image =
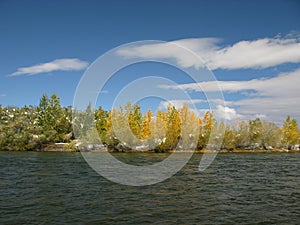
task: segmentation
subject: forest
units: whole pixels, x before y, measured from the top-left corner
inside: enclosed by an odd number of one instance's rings
[[[188,150],[189,148],[198,150],[205,149],[221,149],[226,150],[245,149],[250,150],[261,149],[268,150],[279,149],[298,150],[300,141],[300,134],[296,120],[288,116],[280,127],[273,123],[257,118],[253,120],[237,120],[226,124],[217,122],[211,112],[206,112],[203,117],[199,117],[186,105],[178,109],[169,105],[166,111],[157,110],[156,114],[149,110],[143,114],[139,105],[128,103],[118,109],[106,111],[101,107],[93,111],[89,105],[87,109],[93,116],[93,128],[89,127],[84,121],[84,117],[73,117],[71,106],[63,107],[58,96],[54,93],[49,97],[44,94],[41,99],[38,106],[25,106],[20,108],[11,106],[4,107],[0,106],[0,150],[11,151],[42,151],[46,146],[64,142],[64,148],[78,151],[83,141],[79,141],[80,137],[85,136],[84,140],[91,143],[99,143],[99,136],[101,140],[101,146],[107,147],[111,151],[126,151],[142,149],[158,152],[165,152],[176,149]],[[80,130],[75,127],[79,124]],[[221,130],[223,135],[219,135]]]

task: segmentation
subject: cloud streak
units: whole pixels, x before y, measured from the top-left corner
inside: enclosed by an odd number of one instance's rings
[[[231,46],[223,48],[217,51],[215,55],[208,61],[209,66],[214,69],[245,69],[252,68],[257,69],[262,68],[266,68],[279,65],[285,63],[300,63],[300,42],[296,39],[277,39],[266,38],[253,41],[242,41],[235,44]]]
[[[213,100],[216,106],[214,110],[210,108],[204,108],[200,109],[196,107],[194,109],[194,105],[201,103],[206,103],[207,105],[207,100],[201,99],[189,99],[187,100],[177,100],[161,101],[158,108],[162,110],[166,110],[169,105],[176,107],[178,109],[182,108],[184,104],[188,104],[191,110],[197,115],[203,117],[206,112],[209,111],[213,110],[216,117],[216,118],[221,119],[228,120],[232,120],[242,116],[238,114],[234,108],[229,108],[231,107],[225,106],[227,104],[221,100],[217,99]]]
[[[273,97],[278,96],[282,97],[285,96],[289,97],[294,96],[299,96],[300,70],[300,68],[296,70],[291,72],[282,73],[275,77],[269,78],[265,78],[257,79],[242,81],[213,81],[196,83],[192,83],[176,85],[162,85],[159,87],[166,89],[175,89],[202,92],[212,92],[219,91],[219,87],[223,92],[229,92],[231,93],[245,91],[255,91],[256,93],[251,95],[258,96],[271,96]]]
[[[202,66],[202,62],[191,57],[190,54],[185,54],[185,51],[178,50],[177,46],[181,46],[192,51],[202,59],[210,69],[261,69],[276,66],[285,63],[300,63],[300,42],[298,38],[287,37],[289,38],[266,38],[250,41],[241,41],[229,46],[221,46],[221,40],[216,38],[206,38],[184,39],[170,42],[155,44],[150,44],[133,47],[126,47],[118,51],[118,54],[125,57],[136,57],[145,59],[158,58],[171,58],[176,60],[177,64],[183,67],[197,67]]]
[[[232,107],[237,107],[237,112],[232,111],[230,112],[233,117],[239,114],[249,118],[257,117],[259,115],[264,115],[274,121],[282,120],[286,115],[291,115],[299,120],[300,118],[300,104],[299,106],[300,98],[299,92],[300,76],[300,69],[290,72],[278,74],[278,76],[271,78],[265,78],[242,81],[217,81],[196,83],[182,84],[174,86],[170,85],[159,86],[165,89],[177,89],[189,91],[204,92],[213,92],[218,91],[218,86],[225,93],[239,93],[247,96],[245,99],[227,102],[226,105]],[[246,94],[250,92],[252,94]]]
[[[185,100],[173,100],[165,101],[161,101],[159,106],[157,107],[160,109],[167,109],[168,105],[176,107],[178,109],[183,107],[185,103],[186,104],[187,104],[191,106],[195,104],[206,102],[205,100],[199,99],[189,99]]]
[[[65,58],[61,59],[57,59],[50,62],[43,63],[35,65],[28,67],[24,67],[18,68],[16,72],[10,74],[7,76],[14,76],[29,75],[33,75],[58,71],[77,71],[85,69],[89,64],[85,61],[75,58]]]

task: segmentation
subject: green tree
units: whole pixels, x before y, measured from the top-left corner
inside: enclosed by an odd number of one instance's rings
[[[107,132],[106,127],[108,112],[106,111],[101,107],[99,107],[98,110],[95,111],[95,122],[96,128],[98,132],[100,138],[104,143],[106,132]]]
[[[56,94],[52,94],[49,99],[45,93],[41,99],[39,105],[37,109],[38,115],[38,124],[41,128],[42,133],[46,138],[46,142],[50,143],[51,142],[65,142],[69,141],[72,136],[71,113],[70,108],[63,108],[60,103],[60,98]]]

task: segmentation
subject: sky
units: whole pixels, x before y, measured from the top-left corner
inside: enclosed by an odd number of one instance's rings
[[[216,113],[228,120],[260,118],[278,123],[290,115],[300,121],[300,6],[300,2],[295,0],[254,1],[175,1],[136,1],[132,0],[124,1],[32,1],[0,0],[0,104],[4,106],[11,105],[16,106],[37,105],[42,94],[58,93],[64,106],[72,105],[77,88],[86,70],[102,55],[114,48],[132,42],[147,40],[162,40],[164,44],[147,44],[125,48],[119,52],[119,57],[141,59],[145,60],[153,58],[173,61],[181,69],[199,69],[199,63],[180,51],[170,49],[170,45],[180,46],[199,56],[207,69],[211,71],[216,80],[203,80],[199,83],[192,80],[180,69],[159,63],[146,62],[129,66],[114,74],[101,91],[97,103],[108,110],[120,92],[127,85],[141,78],[149,76],[159,76],[175,82],[174,84],[156,84],[155,88],[171,93],[176,90],[185,91],[199,110],[206,110],[205,94],[215,92],[217,87],[221,88],[225,104],[218,104],[218,99],[213,100],[216,104]],[[164,108],[168,103],[162,98],[149,98],[140,101],[143,108]],[[175,93],[168,101],[177,106],[182,105],[183,99]],[[148,86],[135,85],[137,95]]]

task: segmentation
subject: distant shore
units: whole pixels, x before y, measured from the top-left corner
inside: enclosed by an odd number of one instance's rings
[[[223,150],[216,150],[203,149],[199,150],[181,150],[175,151],[177,150],[171,150],[163,152],[159,152],[162,153],[170,153],[174,152],[183,153],[191,152],[198,153],[212,152],[225,153],[288,153],[286,152],[293,153],[300,152],[299,150],[278,149],[267,150],[263,149],[241,149],[227,150],[221,149]],[[31,151],[38,152],[80,152],[80,150],[78,149],[69,149],[67,148],[63,145],[54,144],[50,144],[40,149],[33,150]],[[135,150],[129,149],[125,151],[109,150],[108,151],[106,147],[101,149],[96,149],[89,151],[83,151],[86,152],[100,152],[121,153],[159,153],[154,150]]]
[[[52,143],[54,144],[50,144],[43,146],[39,149],[33,149],[28,152],[84,152],[99,152],[120,153],[170,153],[174,152],[183,153],[192,153],[190,152],[199,153],[212,152],[225,153],[300,153],[300,150],[277,149],[265,150],[267,149],[238,149],[228,150],[224,149],[218,150],[203,149],[199,150],[171,150],[160,152],[158,152],[154,150],[137,150],[131,149],[121,150],[113,149],[109,149],[105,147],[100,149],[96,149],[85,151],[78,149],[79,148],[74,149],[68,148],[68,144],[60,143]],[[16,150],[10,150],[13,152],[19,152]]]

